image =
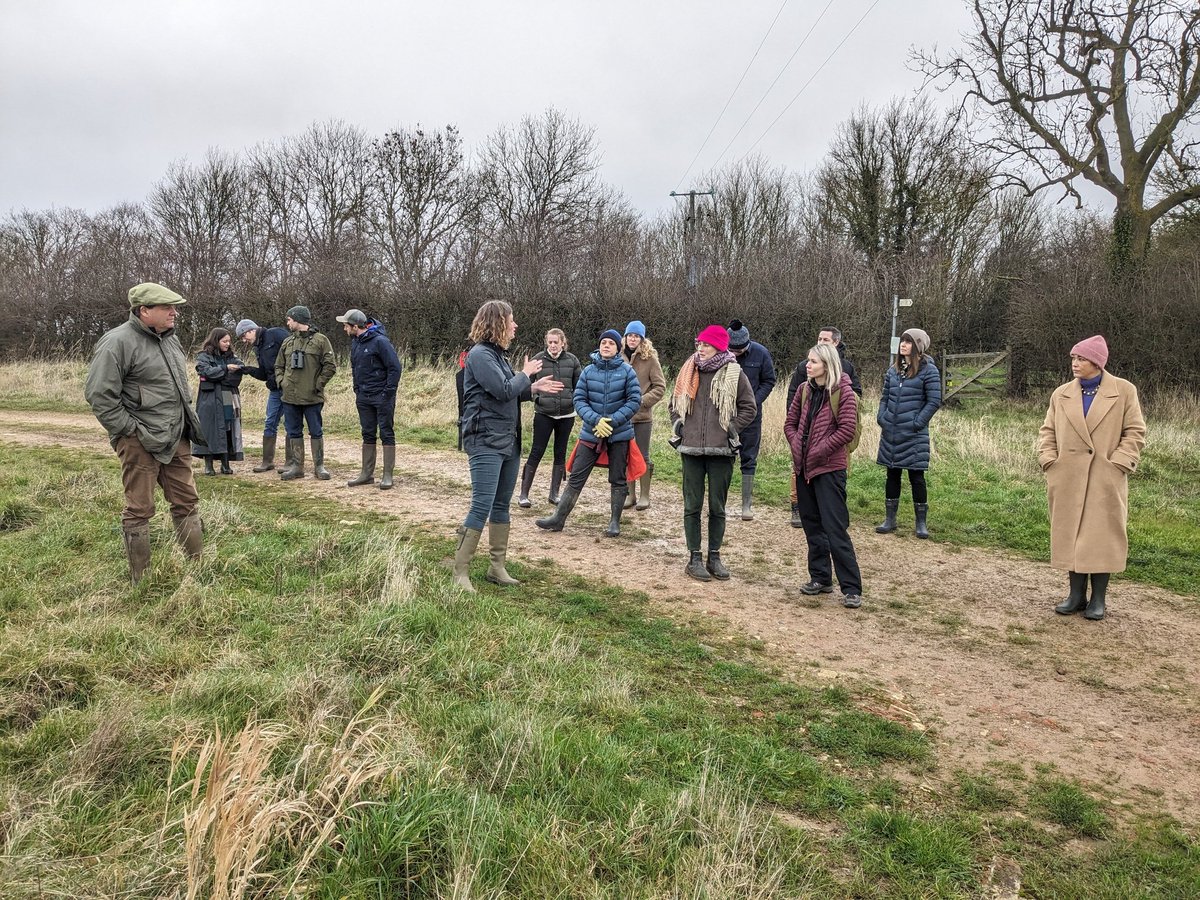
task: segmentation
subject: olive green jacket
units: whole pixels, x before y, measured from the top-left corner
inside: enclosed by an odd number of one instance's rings
[[[310,327],[308,331],[296,331],[286,338],[281,346],[275,362],[276,381],[282,393],[282,402],[295,405],[310,405],[324,403],[324,388],[336,372],[336,363],[333,348],[327,336]],[[295,352],[303,354],[303,368],[297,368],[293,366]]]
[[[84,386],[84,395],[97,418],[105,428],[114,447],[119,438],[136,434],[146,451],[164,464],[172,460],[181,437],[205,443],[199,420],[191,404],[185,355],[173,328],[159,334],[131,314],[129,320],[104,334],[97,343]]]

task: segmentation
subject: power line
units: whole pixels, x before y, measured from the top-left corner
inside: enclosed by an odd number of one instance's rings
[[[703,151],[736,94],[770,34],[789,0],[783,0],[775,16],[752,57],[703,141],[700,148],[696,153],[684,174],[677,185],[676,191],[685,180]]]
[[[813,73],[801,88],[755,141],[738,160],[739,163],[746,158],[763,139],[766,135],[800,97],[806,89],[831,60],[838,51],[855,32],[870,13],[881,0],[875,0],[841,41],[837,44],[824,61]]]
[[[712,165],[712,169],[717,166],[752,118],[798,54],[826,13],[833,4],[834,0],[828,0],[824,8],[804,36],[799,44],[785,63],[754,107]]]

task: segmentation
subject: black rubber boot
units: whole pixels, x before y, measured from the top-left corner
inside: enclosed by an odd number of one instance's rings
[[[329,480],[332,474],[324,467],[324,444],[323,437],[320,438],[310,438],[310,444],[314,467],[314,474],[317,479],[322,480]]]
[[[626,499],[629,493],[627,487],[623,485],[619,486],[613,485],[610,489],[610,506],[611,516],[609,525],[604,534],[609,537],[616,537],[620,535],[620,522]]]
[[[376,444],[364,442],[361,446],[361,466],[360,473],[353,479],[347,482],[348,487],[368,485],[374,483],[374,474],[377,453]]]
[[[1069,575],[1070,592],[1067,598],[1054,607],[1054,611],[1061,615],[1069,615],[1082,612],[1087,604],[1087,585],[1088,577],[1086,573],[1078,573],[1071,571]]]
[[[548,498],[549,502],[554,505],[558,504],[560,497],[560,487],[565,475],[565,466],[561,465],[554,465],[552,471],[551,483]]]
[[[689,562],[685,569],[685,574],[695,579],[702,581],[712,581],[712,576],[705,564],[705,562],[700,551],[691,551]]]
[[[204,459],[204,475],[209,476],[215,476],[216,474],[214,467],[214,457],[210,456],[206,456]]]
[[[1110,573],[1091,573],[1091,597],[1082,616],[1086,619],[1096,621],[1102,620],[1105,616],[1106,610],[1106,592],[1110,576]]]
[[[519,508],[528,509],[532,505],[528,495],[534,478],[536,474],[537,466],[530,466],[528,461],[522,469],[521,485],[518,502]]]
[[[396,449],[396,445],[383,445],[383,471],[378,486],[379,490],[389,490],[393,488],[393,479],[395,463]]]
[[[875,532],[881,534],[887,534],[892,533],[897,530],[897,518],[899,503],[899,498],[893,499],[885,499],[885,518],[884,522],[877,526]]]
[[[280,473],[280,479],[286,481],[305,477],[305,447],[303,438],[286,438],[286,452],[288,457],[285,467]]]
[[[914,532],[917,538],[924,539],[928,539],[930,535],[927,526],[928,503],[914,503],[914,509],[915,519]]]
[[[221,455],[220,474],[225,475],[230,475],[234,474],[229,462],[228,455]]]
[[[260,473],[275,470],[274,459],[276,450],[277,436],[273,435],[268,436],[264,435],[262,441],[262,461],[260,465],[253,468],[251,472]]]
[[[714,550],[710,550],[707,555],[706,566],[707,571],[717,580],[727,580],[731,577],[729,571],[720,559],[719,551]]]
[[[563,491],[555,510],[551,516],[536,520],[535,524],[540,528],[551,531],[561,531],[570,513],[573,509],[579,496],[579,490],[573,489],[569,483]]]

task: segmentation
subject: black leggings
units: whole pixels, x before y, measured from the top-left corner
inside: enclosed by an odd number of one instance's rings
[[[533,421],[533,438],[526,464],[536,469],[547,449],[552,433],[554,438],[553,459],[556,466],[565,465],[568,441],[575,424],[575,417],[555,418],[536,412]]]
[[[924,470],[908,469],[908,473],[914,503],[927,503],[928,495]],[[901,482],[904,469],[888,467],[885,490],[885,499],[899,499],[901,494]]]

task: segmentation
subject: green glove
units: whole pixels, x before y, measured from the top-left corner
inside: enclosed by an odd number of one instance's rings
[[[611,418],[603,417],[598,422],[592,429],[596,437],[605,438],[610,437],[613,432],[612,422]]]

